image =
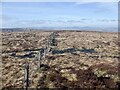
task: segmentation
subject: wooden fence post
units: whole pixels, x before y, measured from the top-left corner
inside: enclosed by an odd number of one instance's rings
[[[25,73],[24,80],[24,90],[28,90],[29,84],[29,64],[27,62],[24,66],[24,75]]]
[[[41,51],[39,51],[38,54],[38,58],[39,64],[38,62],[40,68],[42,57]]]

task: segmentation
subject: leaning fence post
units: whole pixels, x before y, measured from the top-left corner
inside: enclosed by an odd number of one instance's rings
[[[45,60],[46,56],[46,48],[44,48],[43,57]]]
[[[29,64],[27,62],[24,66],[24,75],[25,73],[24,78],[24,90],[28,90],[29,84]]]
[[[41,52],[39,50],[38,55],[39,66],[40,68],[41,62]]]

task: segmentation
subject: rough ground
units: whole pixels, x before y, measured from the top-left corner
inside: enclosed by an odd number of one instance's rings
[[[30,88],[37,88],[35,89],[42,88],[87,88],[98,89],[102,88],[103,89],[108,90],[111,88],[117,88],[119,84],[120,86],[120,81],[118,75],[118,66],[119,62],[118,61],[120,52],[118,50],[118,34],[116,33],[100,32],[96,32],[70,31],[58,31],[59,36],[56,38],[58,43],[57,48],[56,46],[53,54],[48,54],[45,59],[42,60],[42,64],[47,66],[50,67],[45,69],[47,70],[41,70],[38,66],[38,62],[35,57],[35,54],[30,54],[31,52],[33,53],[37,52],[40,48],[45,46],[45,42],[48,37],[52,32],[34,31],[30,31],[32,32],[3,32],[2,35],[2,51],[3,51],[2,55],[3,71],[2,75],[3,74],[2,78],[3,88],[11,88],[9,87],[18,88],[22,88],[24,84],[23,82],[24,78],[24,70],[23,66],[25,62],[28,62],[30,66]]]

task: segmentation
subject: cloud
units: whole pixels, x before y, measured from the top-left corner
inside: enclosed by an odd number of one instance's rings
[[[118,2],[120,0],[0,0],[3,2]]]
[[[108,19],[110,20],[106,19],[100,19],[96,21],[103,22],[118,22],[118,20],[114,19]]]
[[[91,6],[91,10],[90,8],[89,8],[92,12],[97,14],[101,13],[105,14],[103,13],[110,13],[108,12],[114,13],[118,15],[117,12],[118,14],[118,9],[117,11],[118,7],[118,2],[109,2],[111,1],[107,2],[108,1],[102,2],[97,1],[95,2],[86,2],[82,1],[84,2],[80,1],[82,2],[77,2],[76,1],[75,6],[86,5],[85,7],[88,6],[88,7]],[[93,9],[92,7],[93,5],[94,7]]]
[[[76,5],[85,4],[96,2],[103,2],[101,3],[109,2],[107,3],[114,2],[119,2],[119,0],[79,0],[81,1],[76,0]],[[72,1],[73,0],[71,0],[71,1]]]
[[[105,23],[106,24],[112,23],[116,24],[117,23],[117,19],[101,19],[87,18],[72,19],[63,20],[65,19],[56,20],[58,19],[52,20],[43,20],[45,19],[37,20],[23,20],[25,19],[21,20],[17,19],[13,20],[12,18],[6,16],[4,17],[5,19],[3,21],[3,26],[6,27],[42,27],[49,26],[47,27],[53,26],[57,26],[55,27],[59,26],[57,27],[66,26],[86,26],[86,25],[90,26],[94,26],[98,24],[98,25],[101,24]]]
[[[82,20],[69,20],[66,22],[73,23],[80,23],[85,21]]]
[[[87,19],[82,19],[78,20],[15,20],[10,22],[9,20],[9,22],[5,21],[4,20],[3,26],[6,27],[43,27],[48,26],[49,27],[54,26],[58,27],[65,26],[70,26],[68,27],[75,26],[84,26]]]
[[[69,27],[76,26],[87,26],[85,25],[90,26],[95,26],[98,24],[95,24],[96,22],[100,24],[100,23],[103,24],[101,23],[106,23],[107,25],[108,21],[110,23],[114,23],[118,21],[114,19],[109,19],[111,20],[107,19],[100,19],[91,21],[93,20],[91,19],[87,19],[83,18],[82,20],[82,18],[79,20],[22,20],[8,21],[10,22],[6,21],[4,22],[3,25],[5,27],[47,27],[45,26],[50,27],[54,27],[52,26],[60,27],[65,26]],[[94,23],[89,23],[92,21]]]
[[[97,9],[93,11],[95,12],[93,13],[105,13],[110,12],[115,14],[118,15],[117,12],[118,14],[117,8],[118,10],[118,3],[114,2],[102,2],[95,4],[97,5]]]

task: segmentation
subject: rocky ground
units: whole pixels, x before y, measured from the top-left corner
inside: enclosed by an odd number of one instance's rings
[[[45,46],[46,42],[47,39],[52,32],[48,31],[47,32],[41,31],[32,31],[28,32],[3,32],[2,35],[2,52],[3,50],[2,57],[2,69],[3,67],[2,79],[3,89],[7,88],[8,89],[12,87],[15,88],[23,88],[24,86],[24,69],[23,67],[26,62],[28,62],[30,66],[29,73],[30,71],[29,80],[30,78],[29,88],[37,88],[35,89],[44,88],[89,88],[100,89],[100,88],[108,90],[111,88],[117,88],[120,84],[120,80],[118,74],[119,69],[118,68],[119,63],[118,61],[120,52],[118,50],[118,34],[116,33],[104,32],[98,32],[71,31],[58,31],[58,36],[56,37],[57,41],[57,45],[58,46],[54,47],[54,51],[53,54],[48,54],[45,56],[47,57],[42,59],[42,65],[46,66],[46,68],[42,69],[38,67],[38,62],[36,59],[36,54],[35,53],[41,48]]]

